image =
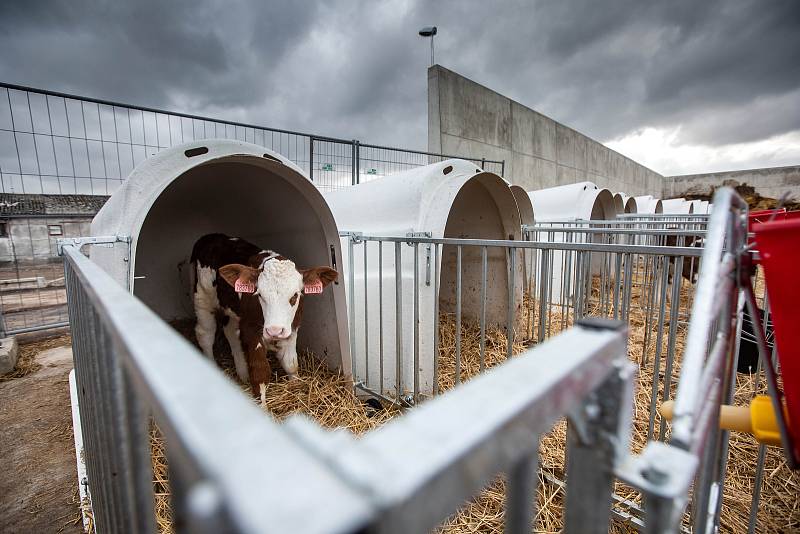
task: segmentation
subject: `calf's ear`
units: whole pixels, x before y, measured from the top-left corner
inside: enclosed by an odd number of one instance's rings
[[[320,284],[324,287],[337,280],[338,276],[338,272],[330,267],[324,266],[320,266],[312,268],[300,270],[300,271],[303,276],[303,280],[306,287],[313,286],[317,286]]]
[[[243,293],[255,293],[256,287],[259,271],[254,268],[239,264],[229,264],[219,268],[219,273],[222,278],[238,292]]]

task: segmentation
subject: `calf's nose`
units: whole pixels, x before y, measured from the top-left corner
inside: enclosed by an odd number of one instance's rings
[[[267,326],[265,330],[268,336],[272,338],[283,339],[289,336],[289,331],[285,328],[278,326]]]

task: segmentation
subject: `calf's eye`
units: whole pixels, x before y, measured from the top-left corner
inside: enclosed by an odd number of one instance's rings
[[[299,293],[295,293],[289,300],[290,305],[294,306],[296,302],[299,297]]]

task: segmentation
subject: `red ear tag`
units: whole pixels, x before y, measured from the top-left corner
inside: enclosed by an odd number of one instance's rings
[[[321,294],[323,291],[323,285],[321,281],[317,280],[317,281],[311,284],[306,284],[304,288],[304,294]]]
[[[253,283],[247,282],[240,279],[237,279],[234,286],[235,291],[239,293],[254,293],[256,289],[256,285]]]

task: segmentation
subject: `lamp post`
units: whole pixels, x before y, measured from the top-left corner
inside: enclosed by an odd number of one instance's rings
[[[437,33],[437,29],[436,25],[431,27],[424,27],[419,31],[419,35],[423,37],[430,37],[431,55],[431,66],[433,66],[435,62],[434,57],[434,37]]]

